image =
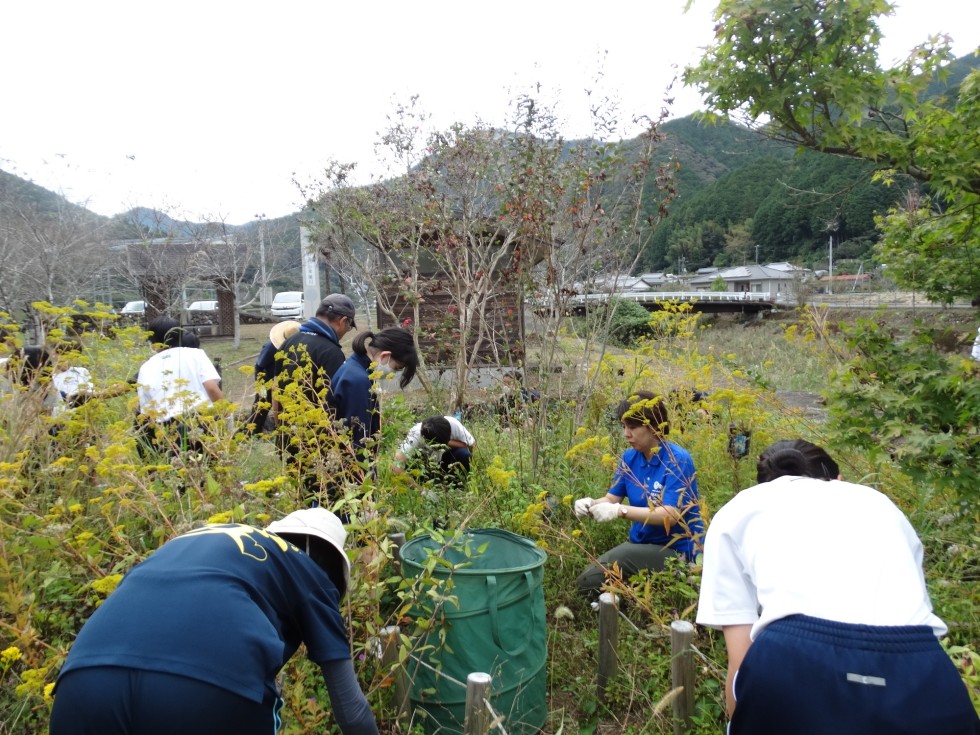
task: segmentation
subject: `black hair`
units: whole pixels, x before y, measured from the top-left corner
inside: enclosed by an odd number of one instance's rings
[[[662,436],[669,434],[670,430],[669,416],[663,398],[659,395],[650,391],[637,391],[630,394],[627,399],[621,402],[617,408],[617,416],[621,422],[633,427],[648,426],[655,432]]]
[[[823,448],[805,440],[796,439],[778,441],[766,448],[759,457],[757,464],[757,481],[761,483],[768,482],[783,476],[801,476],[824,480],[835,480],[841,474],[838,465]]]
[[[50,375],[51,369],[51,355],[45,347],[33,346],[27,346],[15,353],[15,357],[19,357],[19,362],[12,363],[19,372],[20,383],[24,386],[29,386],[37,382],[40,377]]]
[[[276,533],[279,537],[291,543],[309,555],[312,560],[326,572],[337,589],[342,599],[346,592],[346,578],[344,573],[345,563],[339,556],[338,550],[329,543],[319,537],[308,534],[296,533]]]
[[[165,315],[161,315],[153,319],[147,326],[150,333],[149,340],[153,345],[164,345],[168,347],[178,346],[179,340],[179,323],[173,318]]]
[[[432,416],[425,419],[421,422],[420,436],[428,442],[443,445],[448,445],[452,435],[452,430],[450,422],[443,416]]]
[[[380,351],[390,351],[393,358],[404,366],[399,383],[400,387],[404,389],[411,383],[419,364],[419,360],[414,341],[411,333],[399,327],[391,327],[383,330],[376,334],[370,331],[365,331],[358,334],[352,342],[352,349],[354,353],[363,356],[367,355],[368,339],[371,347]]]
[[[161,315],[152,320],[147,326],[150,333],[149,341],[154,345],[161,344],[168,348],[184,346],[185,347],[199,347],[200,341],[196,335],[181,328],[178,321],[172,317],[165,315]]]
[[[201,344],[199,336],[195,333],[181,328],[180,330],[179,342],[179,346],[190,348],[200,348],[200,344]]]

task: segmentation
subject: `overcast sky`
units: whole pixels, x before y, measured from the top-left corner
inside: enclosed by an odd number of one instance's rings
[[[156,3],[137,0],[9,0],[0,4],[0,68],[4,68],[0,114],[0,167],[110,216],[141,204],[189,219],[219,218],[233,224],[296,212],[302,201],[292,179],[311,180],[330,159],[356,163],[364,181],[378,172],[373,146],[395,105],[417,94],[437,128],[478,119],[501,125],[514,95],[540,82],[543,100],[558,99],[566,138],[588,136],[586,88],[620,99],[621,120],[660,112],[665,90],[677,72],[696,60],[712,36],[714,0],[697,0],[685,15],[682,0],[498,0],[482,3],[453,0],[376,1],[368,4],[319,1],[184,0]],[[980,46],[980,4],[972,0],[898,0],[896,17],[884,20],[883,63],[894,62],[931,33],[950,33],[958,56]],[[676,84],[672,116],[684,116],[700,108],[697,96]]]

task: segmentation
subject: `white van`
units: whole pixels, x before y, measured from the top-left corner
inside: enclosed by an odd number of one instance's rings
[[[304,315],[304,303],[303,292],[299,291],[278,292],[274,298],[271,307],[271,312],[273,317],[279,320],[302,320]]]

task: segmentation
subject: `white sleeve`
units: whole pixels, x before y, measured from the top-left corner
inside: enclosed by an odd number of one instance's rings
[[[451,434],[450,439],[464,443],[468,447],[472,447],[475,443],[475,439],[472,435],[462,424],[462,423],[453,417],[446,416],[451,428]]]
[[[716,628],[729,625],[754,624],[759,620],[759,607],[757,591],[748,570],[744,568],[743,560],[733,536],[718,523],[716,517],[710,525],[705,537],[702,576],[696,623]]]
[[[421,423],[416,423],[410,430],[404,441],[398,451],[405,457],[410,457],[417,449],[421,440]]]
[[[211,380],[219,381],[221,378],[207,354],[202,350],[197,350],[198,354],[198,360],[197,371],[202,384]]]

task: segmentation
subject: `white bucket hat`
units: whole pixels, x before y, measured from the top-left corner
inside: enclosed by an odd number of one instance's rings
[[[295,511],[280,520],[272,522],[265,530],[277,534],[299,534],[313,536],[323,540],[332,546],[338,553],[343,562],[344,588],[341,592],[342,597],[349,585],[350,563],[344,548],[347,534],[340,519],[333,513],[321,507],[315,507]]]

